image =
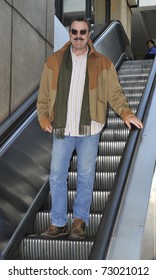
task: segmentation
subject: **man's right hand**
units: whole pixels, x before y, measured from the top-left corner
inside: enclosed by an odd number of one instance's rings
[[[52,133],[53,128],[51,127],[53,126],[50,125],[46,126],[43,130],[46,132]]]

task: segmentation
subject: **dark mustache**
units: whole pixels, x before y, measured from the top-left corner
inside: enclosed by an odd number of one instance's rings
[[[83,41],[84,39],[80,37],[76,37],[78,38],[73,39],[77,41],[78,40],[79,40]]]

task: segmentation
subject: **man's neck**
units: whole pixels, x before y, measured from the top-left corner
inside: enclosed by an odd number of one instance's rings
[[[73,53],[77,56],[84,55],[88,52],[88,46],[85,47],[85,48],[78,50],[80,49],[76,49],[72,47],[72,49]]]

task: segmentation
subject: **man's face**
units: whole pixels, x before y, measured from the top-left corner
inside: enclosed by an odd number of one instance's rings
[[[77,50],[82,50],[86,48],[87,43],[90,36],[90,32],[89,32],[87,23],[82,21],[74,21],[71,26],[69,33],[70,37],[70,40],[74,49]]]

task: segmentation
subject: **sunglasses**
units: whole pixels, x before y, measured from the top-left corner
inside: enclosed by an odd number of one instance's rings
[[[83,35],[84,35],[89,31],[85,29],[81,29],[80,31],[76,30],[77,29],[72,29],[70,30],[72,34],[73,35],[77,35],[79,31],[82,36]]]

